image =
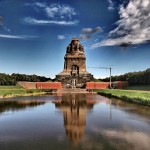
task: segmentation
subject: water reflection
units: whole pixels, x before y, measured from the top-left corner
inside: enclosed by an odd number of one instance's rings
[[[35,101],[25,100],[19,101],[15,101],[9,100],[11,101],[5,100],[1,101],[0,102],[0,113],[2,113],[6,111],[11,111],[9,110],[14,111],[27,108],[31,107],[35,107],[39,105],[41,105],[45,103],[44,101]]]
[[[149,118],[150,118],[150,108],[149,106],[145,106],[141,105],[128,102],[123,101],[118,99],[112,99],[111,104],[112,102],[112,106],[114,106],[118,108],[118,109],[122,109],[127,112],[134,113],[132,114],[137,114],[144,117]]]
[[[125,149],[142,150],[149,150],[150,146],[150,136],[149,131],[150,133],[149,116],[150,110],[146,107],[137,105],[119,100],[115,99],[112,100],[98,95],[68,94],[70,95],[62,95],[62,100],[55,100],[55,107],[63,112],[64,126],[67,136],[73,145],[78,145],[78,148],[82,149]],[[94,110],[94,114],[93,112],[90,118],[89,115],[92,110]],[[88,133],[84,132],[86,127],[87,132]],[[94,108],[95,103],[97,107]]]
[[[93,107],[96,102],[97,101],[92,100],[88,100],[87,95],[83,94],[67,94],[62,96],[62,100],[56,101],[54,101],[55,105],[55,107],[62,111],[63,112],[64,120],[64,125],[66,132],[67,137],[68,137],[73,144],[77,144],[81,141],[84,134],[84,132],[86,125],[86,120],[87,112],[93,109]]]
[[[18,102],[23,104],[17,104],[9,103],[9,105],[0,106],[1,112],[9,111],[9,113],[0,113],[0,150],[27,150],[25,149],[32,150],[34,149],[39,150],[44,149],[67,150],[65,149],[74,150],[81,150],[85,149],[90,150],[92,149],[97,150],[102,150],[109,149],[118,150],[122,149],[124,150],[128,149],[137,150],[149,150],[150,146],[150,111],[149,107],[142,106],[129,103],[119,100],[106,98],[99,95],[85,94],[67,94],[63,95],[50,95],[38,97],[27,97],[32,102],[36,100],[43,102],[47,102],[43,105],[38,104],[33,105],[27,104],[24,97],[22,98],[18,98]],[[18,109],[23,111],[13,111]],[[24,109],[29,107],[31,109]],[[50,103],[53,101],[55,103]]]

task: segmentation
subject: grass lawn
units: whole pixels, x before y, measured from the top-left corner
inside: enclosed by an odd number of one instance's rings
[[[0,90],[4,90],[8,89],[6,90],[11,89],[22,89],[24,88],[18,85],[14,86],[16,85],[13,86],[0,86]]]
[[[104,90],[99,90],[98,93],[99,94],[101,95],[113,97],[121,99],[128,101],[137,103],[141,104],[148,105],[150,106],[150,92],[142,91],[138,91],[126,90],[106,89]]]
[[[0,86],[0,97],[4,97],[15,96],[19,96],[23,95],[32,94],[34,95],[35,94],[47,92],[46,90],[36,89],[23,89],[22,87],[18,86]]]

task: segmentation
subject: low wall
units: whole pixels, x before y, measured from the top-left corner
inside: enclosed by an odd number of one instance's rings
[[[109,82],[87,82],[86,85],[86,89],[105,89],[109,87]]]
[[[36,82],[36,88],[39,89],[61,89],[62,87],[61,82]]]
[[[23,88],[28,89],[61,89],[62,87],[61,82],[19,82],[17,83],[23,87]]]
[[[109,87],[109,82],[87,82],[86,85],[86,89],[90,90],[91,88],[91,90],[96,89],[105,89]]]
[[[19,82],[17,83],[23,87],[23,88],[28,89],[61,89],[62,87],[62,86],[61,82]],[[87,82],[86,84],[86,88],[87,90],[98,89],[105,89],[110,87],[110,83],[108,82]],[[123,89],[127,87],[128,87],[128,82],[120,81],[114,81],[116,82],[112,82],[112,88],[117,89]]]
[[[110,87],[110,83],[108,82],[87,82],[86,84],[86,88],[87,90],[98,89],[105,89]],[[128,87],[128,82],[120,81],[114,81],[116,82],[112,82],[111,87],[115,89],[122,89]]]

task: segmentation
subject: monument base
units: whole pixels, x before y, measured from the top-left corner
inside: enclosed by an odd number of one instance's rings
[[[86,84],[86,82],[90,82],[93,78],[93,75],[85,71],[86,72],[82,72],[78,74],[80,75],[73,75],[71,76],[69,72],[65,71],[62,72],[57,75],[56,74],[56,79],[57,81],[62,83],[63,88],[85,88]]]

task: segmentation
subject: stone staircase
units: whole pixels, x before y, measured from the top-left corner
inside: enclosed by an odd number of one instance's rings
[[[58,88],[57,93],[89,93],[85,90],[87,89],[74,88],[73,89],[69,88],[61,88],[63,89],[59,89]]]

